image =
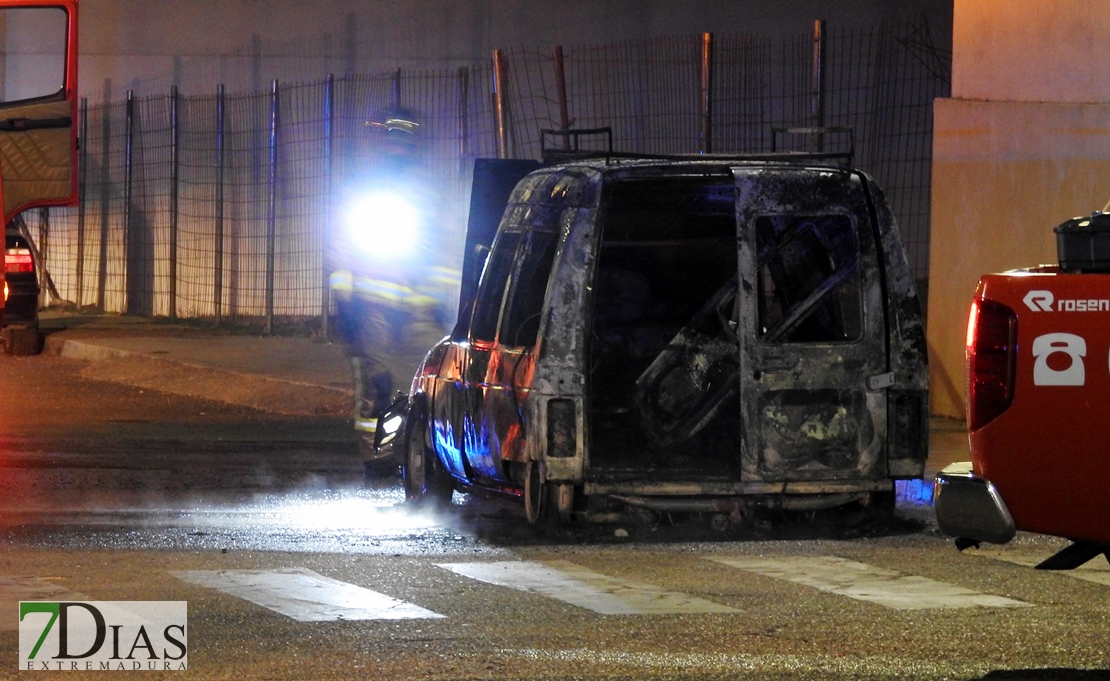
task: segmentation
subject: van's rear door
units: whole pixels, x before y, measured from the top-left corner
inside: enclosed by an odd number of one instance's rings
[[[77,199],[76,148],[77,89],[77,0],[0,0],[0,92],[0,190],[5,224],[20,211],[37,206],[72,205]]]
[[[742,477],[749,481],[825,481],[885,478],[886,402],[883,379],[887,371],[886,335],[876,250],[867,199],[859,175],[832,168],[737,168],[733,168],[737,190],[737,215],[740,272],[738,330],[741,348],[741,400],[744,407]]]
[[[469,321],[472,306],[487,253],[492,244],[513,189],[524,176],[540,167],[539,162],[528,159],[475,159],[460,292],[459,322]],[[456,328],[455,334],[465,336],[466,328]]]

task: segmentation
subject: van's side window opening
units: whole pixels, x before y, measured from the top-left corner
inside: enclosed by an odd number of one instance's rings
[[[859,270],[859,247],[852,218],[848,214],[807,216],[793,215],[761,216],[756,221],[759,276],[759,336],[765,342],[815,343],[852,341],[860,338],[862,326],[861,292]]]
[[[505,305],[499,335],[499,344],[515,347],[528,347],[536,343],[543,303],[558,243],[558,235],[553,232],[532,231],[522,251],[513,274],[513,284]]]
[[[503,232],[498,237],[488,258],[479,287],[472,319],[470,336],[472,340],[492,342],[495,338],[502,301],[511,268],[522,234],[518,232]]]

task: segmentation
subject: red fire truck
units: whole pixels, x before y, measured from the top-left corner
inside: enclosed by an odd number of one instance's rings
[[[30,235],[16,228],[15,218],[25,210],[38,207],[75,205],[77,198],[77,30],[78,0],[0,0],[0,30],[4,36],[0,69],[0,200],[5,226],[5,266],[0,272],[4,293],[0,308],[0,338],[8,352],[25,355],[37,351],[39,344],[36,269]]]
[[[1099,213],[1069,220],[1056,228],[1060,264],[982,276],[975,294],[967,331],[967,414],[972,462],[951,465],[936,477],[935,506],[940,531],[956,538],[959,549],[982,542],[1007,543],[1019,530],[1067,538],[1074,543],[1037,566],[1041,569],[1072,569],[1103,553],[1110,560],[1110,515],[1105,494],[1110,478],[1110,459],[1107,455],[1107,409],[1110,399],[1110,214]]]

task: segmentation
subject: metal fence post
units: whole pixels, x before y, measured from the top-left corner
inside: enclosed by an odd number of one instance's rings
[[[88,148],[88,97],[81,97],[79,107],[79,130],[78,165],[79,169],[78,182],[77,252],[76,271],[76,288],[75,301],[79,308],[83,300],[84,266],[86,232],[86,207]]]
[[[700,108],[699,153],[706,154],[712,153],[712,121],[713,81],[712,77],[713,65],[713,33],[705,32],[702,37],[700,73]]]
[[[50,209],[42,206],[39,210],[39,229],[38,258],[43,266],[37,271],[40,287],[40,307],[50,294],[55,300],[59,298],[58,293],[52,283],[47,265],[50,251]]]
[[[469,122],[468,118],[469,106],[469,71],[467,67],[463,66],[458,69],[457,95],[458,99],[458,128],[459,144],[458,148],[459,160],[458,167],[460,173],[465,172],[465,160],[469,152]]]
[[[214,295],[215,321],[217,325],[221,324],[223,303],[222,297],[223,283],[224,229],[224,216],[225,202],[224,195],[225,173],[225,90],[224,85],[217,85],[216,103],[216,151],[217,177],[215,191],[215,230]]]
[[[468,177],[471,169],[469,161],[470,157],[470,141],[469,137],[470,127],[469,113],[470,109],[470,87],[468,66],[461,66],[457,72],[457,116],[458,154],[453,199],[454,197],[452,216],[460,224],[464,224],[467,214],[463,207],[465,194],[469,188]],[[454,255],[465,251],[465,229],[455,232],[450,247]]]
[[[400,67],[393,72],[391,83],[391,108],[393,112],[397,112],[401,107],[401,82],[402,72]]]
[[[561,45],[554,48],[554,59],[556,86],[560,120],[560,129],[564,131],[568,130],[570,126],[567,97],[564,63],[563,49]],[[562,145],[564,149],[569,149],[570,135],[563,135]]]
[[[824,127],[825,123],[826,57],[826,33],[824,20],[816,20],[814,26],[812,53],[811,92],[811,125],[818,128]],[[819,133],[813,136],[811,144],[814,151],[824,152],[824,136]]]
[[[100,235],[98,253],[97,310],[101,312],[106,312],[106,288],[108,261],[108,246],[110,207],[109,203],[110,195],[110,180],[109,173],[110,169],[111,121],[111,109],[107,102],[102,106],[102,147],[100,189]]]
[[[170,319],[177,319],[177,291],[179,212],[179,141],[180,137],[179,116],[179,101],[177,85],[171,87],[170,100],[171,147],[170,154],[171,168],[169,244],[169,304],[168,314]]]
[[[494,100],[494,108],[496,131],[497,157],[504,159],[509,157],[509,149],[506,110],[505,87],[507,83],[506,66],[502,51],[498,49],[493,52]]]
[[[266,236],[265,293],[265,335],[272,335],[274,318],[275,253],[277,208],[277,180],[279,117],[279,90],[278,79],[272,80],[270,121],[268,190]]]
[[[335,216],[333,186],[334,173],[333,158],[334,112],[334,74],[328,74],[325,84],[324,99],[323,163],[324,177],[324,216],[321,240],[322,285],[321,290],[321,336],[325,341],[329,338],[330,292],[331,261],[330,257],[331,233],[335,225]]]
[[[132,202],[133,194],[133,152],[134,130],[134,90],[128,90],[126,94],[125,117],[125,177],[124,198],[125,204],[124,227],[125,277],[125,309],[127,313],[134,314],[138,308],[138,300],[134,289],[137,284],[137,269],[134,257],[135,236],[132,232],[133,228]]]

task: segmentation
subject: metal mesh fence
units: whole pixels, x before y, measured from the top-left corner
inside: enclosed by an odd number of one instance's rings
[[[403,106],[419,120],[419,156],[435,212],[432,258],[441,264],[461,261],[472,158],[495,156],[499,147],[492,63],[451,70],[408,71],[277,85],[269,92],[191,96],[157,95],[83,108],[81,143],[81,204],[78,208],[28,212],[25,216],[61,300],[114,312],[189,317],[316,317],[328,309],[326,290],[330,235],[337,225],[345,192],[372,169],[384,150],[370,123],[383,112]],[[772,128],[813,125],[813,36],[774,38],[756,35],[713,36],[709,108],[703,110],[703,36],[678,37],[575,46],[562,53],[563,79],[559,80],[555,50],[515,47],[502,51],[507,68],[503,96],[508,154],[517,157],[539,157],[541,128],[559,129],[565,120],[573,128],[612,126],[615,149],[641,153],[696,153],[711,141],[713,152],[763,152],[772,148]],[[920,280],[927,274],[932,99],[948,94],[949,57],[935,47],[923,17],[913,22],[826,33],[823,124],[855,129],[856,166],[874,175],[885,189],[899,221],[913,270]],[[703,139],[703,115],[709,117],[709,140]]]

